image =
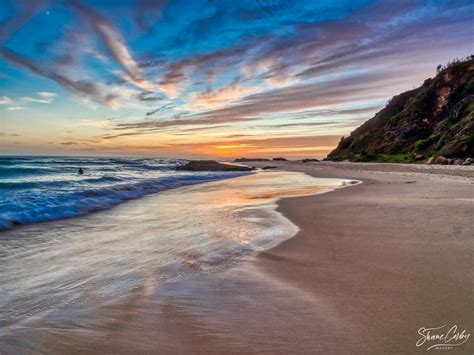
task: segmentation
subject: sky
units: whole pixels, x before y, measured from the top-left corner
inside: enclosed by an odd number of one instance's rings
[[[474,1],[434,1],[315,0],[311,1],[271,0],[134,0],[95,1],[77,0],[0,0],[0,154],[138,156],[207,158],[262,157],[323,157],[336,146],[339,140],[383,108],[392,96],[421,85],[425,79],[435,75],[436,66],[474,53]]]

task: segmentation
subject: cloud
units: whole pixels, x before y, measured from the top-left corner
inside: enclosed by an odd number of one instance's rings
[[[319,121],[319,122],[287,123],[279,124],[263,125],[253,126],[253,128],[267,129],[278,128],[276,129],[283,128],[307,127],[313,127],[326,126],[330,125],[331,126],[345,124],[348,122],[346,121]]]
[[[165,66],[165,74],[162,78],[158,80],[158,85],[159,89],[166,93],[168,97],[173,98],[177,97],[184,85],[190,81],[186,72],[199,72],[206,75],[208,79],[212,79],[217,71],[221,71],[225,68],[235,64],[239,64],[243,56],[250,48],[250,46],[235,45],[228,48],[218,50],[208,53],[201,54],[197,53],[187,58],[172,62]]]
[[[1,132],[0,130],[0,137],[17,137],[22,135],[15,133],[11,133]]]
[[[256,118],[249,118],[241,117],[237,118],[225,117],[215,117],[217,118],[203,119],[198,120],[185,118],[185,119],[166,120],[156,121],[148,121],[133,123],[118,123],[115,127],[115,131],[131,130],[131,132],[107,135],[103,136],[104,139],[111,139],[123,136],[141,135],[147,133],[161,131],[165,129],[186,126],[190,126],[211,125],[215,126],[227,123],[239,123],[252,121]]]
[[[106,95],[102,94],[96,85],[91,82],[83,80],[74,80],[46,68],[44,68],[38,65],[31,60],[21,55],[3,47],[0,47],[0,55],[17,66],[25,68],[37,75],[51,79],[65,88],[70,91],[84,97],[93,99],[105,105],[110,106],[116,97],[115,95]]]
[[[126,74],[124,78],[144,90],[150,90],[154,87],[143,78],[138,65],[130,53],[129,50],[120,34],[110,22],[102,15],[77,1],[71,1],[72,6],[86,17],[95,29],[108,50],[109,54],[121,65]]]
[[[44,99],[41,99],[29,97],[22,97],[21,96],[20,101],[26,102],[39,103],[46,104],[50,104],[52,101]]]
[[[203,92],[191,94],[190,99],[189,106],[194,109],[199,108],[216,108],[232,102],[244,96],[257,91],[259,89],[256,87],[245,87],[234,80],[232,83],[219,89],[215,90],[209,89]]]
[[[16,106],[12,107],[8,107],[7,110],[10,111],[17,111],[26,109],[26,107],[19,106]]]
[[[57,96],[57,94],[52,92],[38,92],[38,96],[39,96],[45,99],[52,99]]]
[[[48,104],[52,103],[57,94],[49,92],[38,92],[38,94],[39,98],[27,97],[22,97],[21,96],[20,101],[25,102]]]
[[[159,82],[160,87],[172,98],[176,97],[190,81],[187,72],[214,73],[220,68],[230,66],[241,67],[242,75],[245,80],[264,80],[272,87],[286,86],[312,80],[321,76],[347,71],[364,69],[372,71],[385,72],[387,77],[396,76],[395,67],[407,78],[407,82],[416,83],[432,73],[428,69],[427,62],[436,62],[440,56],[447,57],[448,53],[463,47],[474,34],[474,28],[470,26],[472,6],[465,2],[427,4],[408,1],[401,1],[396,3],[386,2],[371,4],[337,20],[308,22],[296,25],[294,31],[285,35],[278,33],[251,39],[244,43],[201,55],[195,53],[191,56],[168,64],[165,70],[166,74]],[[189,95],[191,102],[195,100],[207,108],[214,108],[219,105],[207,91]],[[412,62],[414,56],[423,60]],[[398,84],[389,94],[395,94]],[[438,45],[432,45],[435,37]],[[416,72],[416,67],[424,70]]]
[[[222,108],[199,113],[193,116],[196,120],[223,117],[254,117],[265,114],[281,112],[292,112],[310,108],[320,107],[385,98],[411,82],[411,75],[396,77],[385,72],[379,73],[364,73],[320,83],[301,84],[246,96],[235,104]]]
[[[157,96],[151,91],[144,91],[134,96],[138,99],[137,100],[144,102],[154,102],[158,101],[163,100],[163,97]]]
[[[110,125],[110,121],[108,120],[98,120],[82,119],[84,120],[80,120],[79,124],[83,126],[90,126],[100,128]]]
[[[173,104],[166,104],[146,113],[146,116],[151,116],[159,112],[161,112],[169,110],[175,108],[175,105]]]
[[[12,104],[13,101],[8,97],[7,96],[4,96],[0,97],[0,105],[7,105]]]

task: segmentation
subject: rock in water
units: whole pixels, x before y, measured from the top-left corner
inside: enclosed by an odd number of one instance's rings
[[[183,165],[176,168],[176,170],[183,171],[250,171],[254,169],[246,166],[227,164],[221,163],[215,161],[209,160],[200,160],[196,161],[190,161]]]

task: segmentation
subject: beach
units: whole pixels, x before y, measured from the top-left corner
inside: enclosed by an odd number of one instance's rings
[[[148,237],[139,239],[131,255],[144,262],[139,267],[147,271],[144,277],[135,263],[123,280],[117,267],[126,262],[117,255],[127,244],[121,244],[113,251],[117,258],[104,264],[114,263],[114,286],[122,291],[132,284],[130,291],[117,302],[111,302],[118,293],[106,282],[102,290],[88,279],[82,281],[90,295],[87,300],[70,301],[59,311],[54,311],[2,335],[4,352],[93,353],[256,353],[392,354],[425,352],[429,344],[416,347],[421,327],[457,326],[470,332],[474,329],[472,313],[474,276],[473,267],[472,213],[474,206],[474,169],[449,167],[337,163],[251,162],[258,167],[273,165],[280,169],[253,175],[282,174],[286,171],[303,172],[314,177],[342,182],[345,187],[302,189],[303,184],[290,191],[285,187],[276,194],[261,190],[266,180],[255,180],[260,189],[245,198],[269,200],[264,210],[253,207],[237,208],[238,218],[200,219],[201,225],[218,220],[217,228],[228,228],[231,234],[238,230],[231,226],[241,220],[252,221],[257,217],[262,232],[282,225],[281,233],[293,238],[280,237],[276,246],[266,239],[260,251],[242,255],[242,250],[225,265],[213,259],[213,248],[206,246],[200,259],[190,252],[181,256],[188,271],[179,270],[164,282],[156,282],[163,267],[154,267],[158,256],[149,253]],[[97,224],[113,215],[118,221],[134,210],[121,227],[145,223],[142,230],[153,231],[165,209],[144,221],[141,216],[165,199],[179,211],[179,205],[171,190],[127,203],[105,212],[43,225],[70,227],[95,218]],[[245,176],[178,189],[182,195],[193,198],[186,206],[209,198],[214,205],[224,185],[227,196],[240,196],[244,186],[252,186],[252,177]],[[451,353],[470,354],[473,350],[473,339],[468,339],[464,344],[452,347]],[[118,227],[101,246],[110,248],[120,235]],[[190,229],[199,228],[190,215],[198,210],[185,209]],[[277,214],[272,214],[272,198],[278,198]],[[98,290],[111,298],[94,300]],[[240,205],[241,201],[231,199],[230,205]],[[101,250],[96,250],[95,257],[100,258]],[[281,222],[280,216],[292,223]],[[227,203],[217,208],[225,210]]]

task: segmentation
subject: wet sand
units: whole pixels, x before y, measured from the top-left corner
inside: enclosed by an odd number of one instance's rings
[[[69,329],[31,330],[28,340],[33,353],[38,349],[48,349],[48,353],[158,353],[162,354],[191,353],[250,353],[397,354],[425,353],[426,347],[416,348],[419,327],[457,326],[470,332],[474,331],[474,267],[472,217],[474,209],[474,170],[464,167],[460,173],[453,169],[408,167],[397,165],[385,165],[271,162],[284,170],[302,171],[316,177],[363,180],[361,184],[319,195],[286,198],[279,201],[277,209],[301,229],[295,236],[251,260],[217,273],[195,274],[151,288],[142,285],[125,304],[108,307],[102,315],[100,331],[89,331],[87,324],[80,331]],[[449,353],[471,354],[474,349],[474,337],[464,344],[453,348]]]

